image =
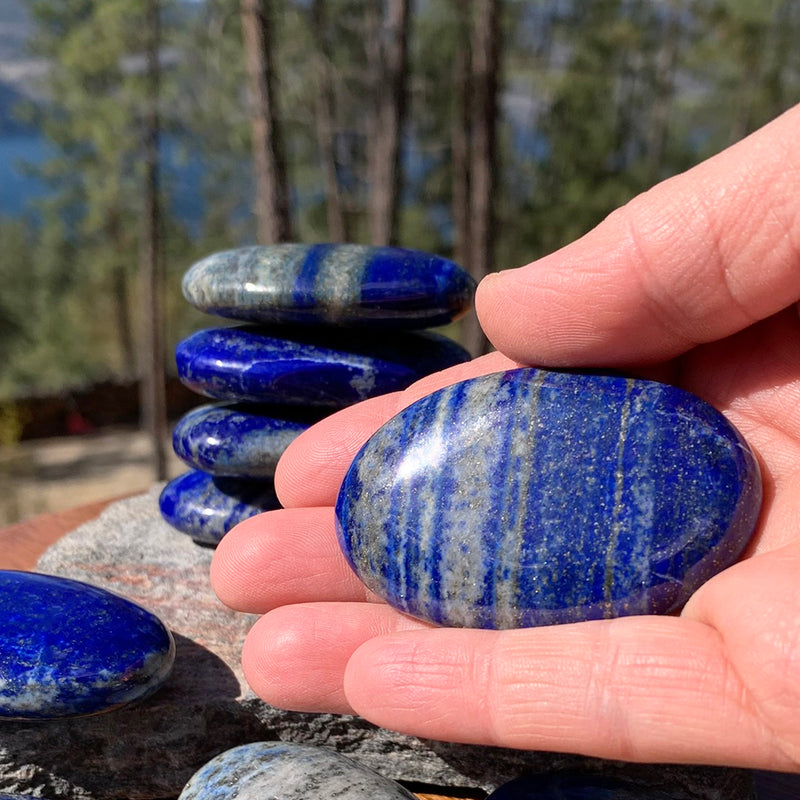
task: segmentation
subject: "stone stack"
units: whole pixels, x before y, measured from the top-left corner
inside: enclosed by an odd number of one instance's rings
[[[177,345],[176,358],[180,380],[195,391],[220,402],[195,409],[181,419],[173,432],[174,451],[193,469],[166,485],[159,501],[165,520],[200,543],[215,546],[228,530],[244,519],[279,506],[272,481],[277,461],[290,442],[317,419],[361,400],[404,388],[425,375],[470,359],[468,353],[451,339],[419,329],[445,325],[468,311],[474,294],[474,282],[461,267],[443,258],[416,250],[346,244],[280,245],[241,248],[214,254],[191,266],[183,279],[183,292],[188,301],[199,310],[245,324],[201,330]]]

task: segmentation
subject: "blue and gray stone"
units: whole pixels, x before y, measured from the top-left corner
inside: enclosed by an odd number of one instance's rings
[[[747,444],[723,415],[695,396],[677,388],[645,380],[524,368],[457,383],[416,402],[381,427],[357,454],[340,488],[336,509],[338,534],[345,554],[364,584],[395,608],[441,625],[499,629],[535,626],[639,614],[664,614],[676,611],[702,583],[737,560],[753,532],[759,512],[762,492],[758,465]]]
[[[569,772],[553,772],[536,775],[522,776],[500,787],[489,795],[485,800],[677,800],[685,797],[683,787],[675,786],[675,791],[671,791],[668,784],[647,780],[600,774]]]
[[[157,690],[169,675],[174,659],[175,647],[172,635],[157,617],[142,607],[96,586],[55,576],[0,569],[0,606],[3,610],[0,626],[0,719],[23,720],[48,720],[106,712],[146,698]]]
[[[191,536],[194,541],[200,544],[216,546],[226,533],[237,524],[261,512],[279,508],[280,504],[275,493],[273,482],[269,479],[255,480],[217,477],[198,470],[193,470],[179,476],[168,483],[160,493],[159,506],[162,517],[176,529]]]
[[[43,798],[35,795],[25,794],[16,794],[10,793],[0,792],[0,800],[43,800]]]
[[[311,798],[336,798],[340,800],[414,800],[414,796],[399,784],[324,746],[274,742],[256,742],[231,749],[217,756],[196,772],[182,791],[179,800],[265,800],[270,797],[284,800],[307,800]]]
[[[196,392],[217,399],[310,406],[337,409],[377,395],[403,389],[425,375],[469,360],[469,354],[450,338],[430,333],[374,334],[329,330],[272,329],[254,326],[200,330],[179,343],[176,349],[178,375],[183,383]]]
[[[267,478],[273,476],[279,458],[293,440],[319,418],[320,414],[310,415],[301,409],[290,407],[265,406],[247,403],[223,403],[201,406],[191,410],[178,421],[173,430],[173,450],[189,466],[214,475],[250,478]]]
[[[444,325],[461,316],[471,305],[475,287],[473,279],[458,265],[437,255],[409,249],[348,244],[279,244],[241,248],[213,254],[190,267],[183,279],[183,292],[188,302],[202,311],[230,318],[273,324],[319,324],[406,329],[416,329]]]

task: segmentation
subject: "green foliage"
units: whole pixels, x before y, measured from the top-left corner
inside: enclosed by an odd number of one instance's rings
[[[14,329],[11,335],[3,336],[0,351],[4,366],[0,374],[0,397],[10,397],[17,393],[55,389],[80,382],[94,369],[101,368],[105,355],[92,339],[92,322],[98,323],[98,317],[86,314],[84,288],[73,267],[74,249],[61,222],[52,218],[38,234],[29,223],[17,221],[0,221],[0,280],[4,285],[2,317],[13,321]],[[107,333],[99,341],[108,341]]]

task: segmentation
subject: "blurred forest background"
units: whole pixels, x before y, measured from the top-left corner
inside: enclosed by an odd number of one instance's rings
[[[68,392],[100,382],[144,382],[145,406],[162,404],[157,386],[176,340],[209,321],[192,311],[180,296],[180,277],[192,261],[212,251],[259,241],[347,241],[400,244],[452,256],[479,277],[489,270],[526,263],[582,234],[634,195],[739,139],[800,100],[800,0],[181,0],[0,0],[0,445],[22,435],[18,398]],[[475,351],[485,346],[473,321],[456,332]]]

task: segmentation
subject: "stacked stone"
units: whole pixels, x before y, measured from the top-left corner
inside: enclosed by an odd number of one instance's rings
[[[194,409],[179,421],[172,436],[175,453],[193,469],[167,484],[160,498],[161,513],[169,523],[202,544],[215,545],[231,527],[254,514],[280,507],[272,482],[277,461],[290,442],[316,420],[353,403],[404,388],[425,375],[468,360],[470,355],[450,338],[421,329],[445,325],[468,311],[474,294],[475,283],[463,269],[445,258],[415,250],[347,244],[283,244],[242,248],[214,254],[193,265],[184,276],[183,290],[186,300],[201,311],[245,323],[199,331],[177,345],[176,360],[180,380],[195,391],[219,402]]]

